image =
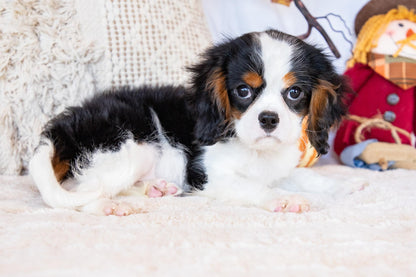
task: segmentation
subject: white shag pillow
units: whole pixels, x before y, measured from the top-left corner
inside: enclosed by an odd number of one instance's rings
[[[125,86],[176,84],[186,84],[188,77],[185,67],[196,61],[198,54],[210,45],[210,37],[199,0],[25,0],[19,1],[5,0],[0,2],[0,174],[24,174],[28,163],[39,140],[39,135],[44,125],[50,118],[59,113],[67,106],[80,104],[83,99],[103,90]]]

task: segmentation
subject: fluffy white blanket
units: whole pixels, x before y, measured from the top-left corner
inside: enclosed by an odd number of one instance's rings
[[[229,206],[214,200],[198,197],[150,199],[126,199],[136,201],[141,213],[125,217],[108,216],[95,216],[67,210],[51,209],[44,205],[29,177],[0,177],[0,276],[198,276],[412,276],[416,276],[416,171],[397,170],[382,173],[333,165],[326,165],[312,169],[323,174],[333,176],[362,176],[370,179],[370,186],[363,190],[337,200],[318,196],[310,212],[302,214],[284,214],[268,212],[257,208]]]

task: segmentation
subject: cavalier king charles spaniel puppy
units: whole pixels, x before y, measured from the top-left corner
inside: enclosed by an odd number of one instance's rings
[[[200,62],[190,68],[192,75],[190,87],[158,87],[126,88],[98,95],[86,101],[82,106],[69,108],[48,123],[41,135],[41,141],[30,163],[29,171],[45,202],[52,207],[75,209],[97,214],[126,215],[135,212],[131,206],[114,199],[117,195],[136,192],[152,197],[170,196],[189,193],[207,196],[241,205],[251,205],[277,212],[301,212],[309,210],[309,201],[293,191],[349,192],[360,188],[356,183],[321,176],[309,169],[297,168],[302,152],[299,146],[303,125],[306,136],[318,155],[327,153],[329,146],[327,142],[330,127],[344,116],[343,93],[349,89],[342,77],[335,73],[331,64],[322,51],[292,36],[273,30],[263,32],[249,33],[211,48],[203,54]]]

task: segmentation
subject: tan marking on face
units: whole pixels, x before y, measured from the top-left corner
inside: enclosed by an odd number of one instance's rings
[[[261,86],[263,83],[263,79],[260,75],[255,72],[248,72],[243,75],[243,81],[251,87],[253,88],[257,88]]]
[[[315,89],[312,94],[310,105],[310,119],[313,129],[318,129],[318,125],[319,118],[321,118],[326,109],[329,104],[330,97],[334,103],[337,99],[335,90],[337,87],[331,83],[327,81],[323,80],[319,80],[319,85]]]
[[[69,162],[64,160],[62,160],[56,155],[55,155],[52,160],[52,165],[55,175],[55,176],[59,183],[60,182],[62,181],[69,170]]]
[[[297,81],[296,77],[294,73],[295,72],[290,72],[286,74],[283,77],[284,84],[286,88],[290,87],[296,83]]]
[[[210,77],[207,83],[207,86],[208,90],[211,90],[215,93],[212,95],[215,99],[214,100],[220,110],[224,111],[225,115],[226,118],[229,119],[231,115],[231,108],[227,90],[226,87],[225,77],[223,72],[219,69],[218,69],[214,71],[214,72]]]
[[[238,119],[238,120],[242,117],[243,113],[237,109],[233,108],[232,107],[231,117],[234,119]]]

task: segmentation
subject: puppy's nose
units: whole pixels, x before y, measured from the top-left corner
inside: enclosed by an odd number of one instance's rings
[[[277,113],[272,112],[268,111],[263,111],[265,112],[260,113],[258,117],[259,123],[261,127],[265,132],[269,133],[273,131],[277,126],[279,122],[279,117]]]

